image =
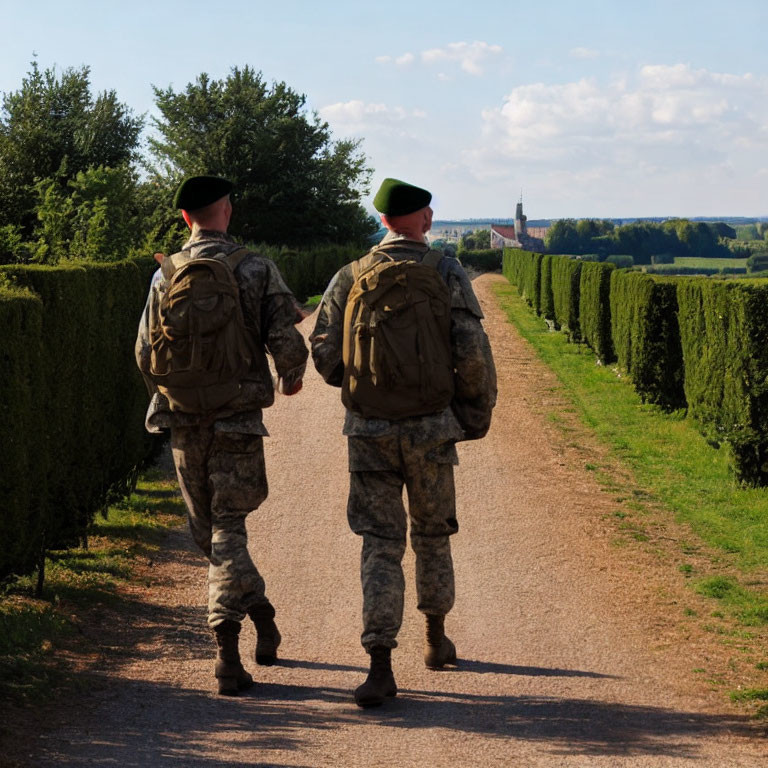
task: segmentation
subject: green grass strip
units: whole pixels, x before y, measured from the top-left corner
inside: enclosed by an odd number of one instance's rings
[[[109,508],[106,516],[97,518],[89,530],[89,547],[48,553],[43,600],[32,598],[36,576],[27,576],[5,585],[0,593],[0,708],[4,702],[24,703],[50,697],[59,685],[72,683],[72,677],[59,659],[61,649],[71,643],[80,643],[75,627],[81,616],[92,607],[121,601],[119,586],[134,579],[135,558],[148,555],[158,550],[168,529],[179,524],[185,515],[185,507],[174,482],[152,468],[143,474],[135,493]]]
[[[735,566],[735,576],[695,580],[698,590],[721,601],[744,623],[754,625],[768,623],[768,596],[760,582],[768,569],[768,490],[739,486],[733,475],[727,450],[711,447],[683,413],[666,414],[654,406],[643,404],[629,381],[611,368],[597,365],[595,355],[585,346],[568,343],[563,334],[549,331],[545,323],[531,312],[512,286],[500,284],[496,290],[509,319],[560,379],[583,420],[610,449],[611,455],[631,470],[643,496],[673,510],[678,521],[687,523],[702,540],[723,554],[722,567]],[[681,541],[681,554],[685,553],[685,543]]]

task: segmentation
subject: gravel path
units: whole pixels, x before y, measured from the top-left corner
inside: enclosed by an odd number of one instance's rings
[[[412,554],[406,554],[406,616],[393,661],[400,695],[379,710],[361,711],[354,704],[350,692],[364,677],[367,658],[359,644],[361,600],[358,576],[359,542],[346,525],[347,466],[339,396],[311,371],[300,396],[280,399],[267,415],[270,498],[248,521],[251,547],[277,609],[283,641],[280,665],[265,669],[248,664],[259,684],[237,700],[212,696],[212,644],[204,627],[205,569],[184,531],[173,532],[167,549],[150,570],[156,586],[136,592],[136,610],[121,627],[105,614],[104,637],[110,638],[100,669],[88,676],[91,693],[84,702],[62,703],[41,736],[20,749],[20,765],[221,766],[745,766],[767,765],[768,746],[760,731],[695,674],[693,668],[717,663],[719,648],[710,637],[681,624],[680,585],[642,547],[617,548],[610,518],[617,504],[583,467],[600,452],[559,401],[556,380],[505,321],[491,290],[498,276],[485,275],[475,281],[499,371],[499,404],[487,439],[461,445],[457,484],[461,531],[454,539],[458,597],[446,625],[462,659],[457,670],[428,672],[421,662],[423,622],[415,607]],[[555,425],[547,413],[564,412],[565,427]],[[250,625],[242,634],[249,653],[254,639]]]

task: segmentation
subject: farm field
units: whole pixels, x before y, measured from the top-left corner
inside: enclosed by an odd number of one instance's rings
[[[674,263],[678,266],[697,268],[714,268],[721,269],[729,267],[740,268],[746,268],[747,258],[709,258],[687,257],[676,257]]]

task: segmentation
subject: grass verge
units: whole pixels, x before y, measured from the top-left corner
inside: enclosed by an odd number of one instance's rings
[[[563,396],[572,403],[579,417],[607,449],[604,463],[589,462],[584,467],[620,505],[616,512],[617,546],[635,540],[654,549],[655,521],[673,516],[689,534],[664,542],[664,558],[671,552],[675,567],[696,593],[707,598],[712,609],[700,617],[702,630],[713,634],[735,654],[727,663],[733,670],[753,668],[743,679],[764,680],[768,662],[761,640],[768,633],[768,489],[748,488],[735,481],[727,448],[716,449],[707,443],[683,411],[671,414],[642,403],[628,378],[614,369],[597,364],[594,354],[585,346],[568,343],[564,334],[550,331],[543,320],[535,315],[511,285],[499,283],[495,290],[509,319],[563,384]],[[767,689],[759,685],[734,691],[731,699],[748,704],[758,718],[768,719]],[[682,616],[690,621],[699,612],[684,606]],[[556,426],[562,417],[554,412],[548,416]]]
[[[136,492],[122,502],[109,508],[106,515],[95,522],[90,532],[88,549],[77,549],[50,553],[46,566],[46,579],[43,599],[32,598],[35,576],[24,577],[6,586],[0,594],[0,703],[23,705],[52,696],[58,687],[72,682],[70,661],[73,653],[77,655],[83,642],[78,629],[82,616],[95,606],[121,601],[120,586],[133,578],[137,558],[149,556],[159,548],[166,530],[179,524],[184,514],[184,506],[173,482],[155,468],[144,473],[137,486]]]
[[[533,346],[542,360],[557,374],[583,420],[609,449],[612,457],[630,470],[638,487],[631,490],[630,509],[658,503],[674,511],[677,521],[685,523],[716,554],[708,559],[707,572],[702,572],[701,559],[693,557],[701,547],[695,540],[679,542],[679,568],[699,593],[712,597],[720,609],[733,615],[743,626],[768,626],[768,595],[765,588],[768,571],[768,490],[740,486],[732,474],[728,450],[712,448],[683,413],[667,414],[641,402],[628,379],[610,368],[597,365],[595,357],[587,347],[568,343],[563,334],[550,332],[544,322],[533,314],[512,286],[500,284],[496,291],[510,320]],[[590,466],[604,485],[616,484],[609,467]],[[643,539],[641,529],[635,538]]]

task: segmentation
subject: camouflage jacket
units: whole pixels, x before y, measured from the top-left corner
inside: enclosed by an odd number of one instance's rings
[[[481,323],[483,314],[466,273],[456,259],[445,257],[439,266],[451,292],[451,342],[455,372],[455,395],[450,408],[436,414],[404,420],[400,426],[418,426],[418,431],[449,440],[475,439],[484,435],[490,423],[491,412],[496,402],[496,373],[489,342]],[[347,297],[354,281],[352,267],[349,263],[336,273],[327,287],[319,308],[316,324],[310,339],[315,367],[329,385],[341,387],[344,369],[342,358],[343,322]],[[394,428],[393,423],[382,419],[367,419],[347,409],[343,433],[350,436],[374,436],[386,434]],[[402,244],[402,248],[387,251],[394,258],[421,260],[430,248],[425,242],[417,243],[390,232],[380,244]]]
[[[272,357],[277,374],[287,388],[304,375],[308,353],[303,337],[294,326],[300,317],[296,301],[273,261],[250,252],[235,269],[245,322],[257,340],[257,354],[243,384],[241,394],[215,416],[217,430],[267,435],[262,419],[262,409],[274,403],[274,386],[266,354]],[[153,433],[176,425],[187,426],[199,423],[200,417],[196,415],[171,412],[167,401],[152,381],[144,376],[151,398],[146,417],[146,428]],[[224,232],[196,230],[182,248],[191,251],[192,258],[213,256],[218,253],[230,253],[242,247]],[[148,321],[152,304],[160,301],[166,282],[158,269],[153,277],[146,305],[140,321],[135,350],[136,359],[140,369],[145,369],[151,351],[148,338]]]

